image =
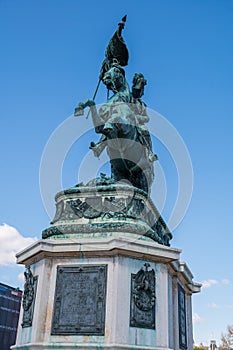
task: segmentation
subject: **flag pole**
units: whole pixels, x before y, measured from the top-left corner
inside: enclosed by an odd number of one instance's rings
[[[93,96],[92,100],[94,101],[99,88],[99,87],[101,80],[99,77],[98,83]],[[89,110],[87,114],[86,119],[88,119],[90,112],[90,107]]]
[[[127,15],[125,15],[122,19],[120,23],[118,23],[118,28],[117,30],[114,34],[107,47],[106,52],[109,51],[109,54],[112,55],[112,47],[108,47],[111,46],[114,44],[110,45],[110,44],[113,39],[114,35],[117,33],[119,39],[124,42],[122,36],[121,37],[122,29],[123,31],[127,19]],[[103,69],[104,65],[106,65],[106,57],[102,64],[101,72],[99,78],[97,86],[94,93],[93,98],[92,100],[94,101],[99,88],[99,86],[104,74],[104,70]],[[128,57],[128,51],[125,45],[125,50],[127,50],[123,52],[126,54],[126,61],[123,63],[122,61],[121,65],[127,65]],[[90,112],[90,108],[87,114],[86,119],[88,119]]]

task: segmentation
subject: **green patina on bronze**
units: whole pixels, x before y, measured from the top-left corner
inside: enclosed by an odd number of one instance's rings
[[[151,200],[144,191],[127,184],[117,184],[113,183],[111,178],[107,179],[106,175],[102,177],[92,180],[86,185],[79,185],[58,193],[56,196],[56,213],[51,226],[43,231],[43,238],[56,237],[64,238],[77,236],[78,238],[80,234],[91,237],[108,237],[118,233],[128,233],[133,237],[135,234],[135,239],[147,237],[163,245],[168,245],[172,236],[168,228]]]

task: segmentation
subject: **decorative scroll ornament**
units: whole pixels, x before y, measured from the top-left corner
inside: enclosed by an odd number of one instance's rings
[[[179,327],[179,343],[180,349],[185,350],[187,349],[187,338],[186,319],[186,297],[185,292],[181,285],[179,283],[178,286],[178,307]]]
[[[101,174],[101,177],[90,181],[85,185],[82,183],[64,191],[60,192],[56,195],[56,213],[54,218],[51,222],[52,226],[44,230],[42,236],[45,239],[52,236],[72,235],[81,234],[107,234],[111,232],[127,232],[143,236],[148,237],[160,244],[168,246],[172,235],[150,198],[147,197],[145,192],[135,187],[125,184],[114,184],[112,178],[107,178],[105,174]]]
[[[155,273],[153,269],[152,268],[149,272],[148,267],[149,269],[150,265],[149,263],[145,263],[143,268],[141,268],[140,272],[139,270],[135,277],[133,295],[133,299],[136,305],[140,310],[144,311],[148,311],[152,309],[154,307],[155,303]]]
[[[149,272],[150,263],[145,263],[143,267],[135,274],[131,274],[131,292],[130,315],[130,326],[135,327],[151,329],[155,329],[155,276],[155,272],[152,268]]]
[[[29,265],[27,268],[26,266],[26,271],[24,272],[25,280],[23,298],[23,308],[24,310],[22,327],[30,327],[32,324],[33,314],[34,310],[34,306],[36,291],[37,281],[37,277],[33,276]]]

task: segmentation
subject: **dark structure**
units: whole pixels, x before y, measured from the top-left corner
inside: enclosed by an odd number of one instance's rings
[[[11,345],[15,344],[17,329],[19,317],[20,308],[22,296],[22,291],[14,288],[6,284],[0,283],[0,346],[1,350],[9,350]]]

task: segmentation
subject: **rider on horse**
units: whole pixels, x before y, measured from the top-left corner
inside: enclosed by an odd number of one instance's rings
[[[133,80],[132,91],[130,94],[123,89],[122,90],[123,83],[120,78],[121,73],[125,78],[125,73],[123,68],[115,60],[111,66],[117,68],[115,72],[115,80],[111,79],[109,72],[110,71],[106,72],[103,78],[103,83],[107,86],[108,90],[114,91],[114,94],[100,110],[100,113],[105,116],[106,123],[111,117],[110,113],[111,109],[108,105],[114,102],[121,102],[130,103],[129,105],[133,112],[136,122],[136,126],[138,130],[140,142],[145,145],[148,150],[148,157],[151,162],[157,160],[157,155],[154,154],[152,150],[152,143],[150,135],[148,129],[145,124],[149,121],[149,118],[146,111],[146,104],[140,99],[144,94],[144,87],[147,83],[142,73],[135,73]],[[100,139],[97,143],[91,142],[90,147],[93,151],[95,156],[98,158],[106,146],[107,137],[103,134]]]

